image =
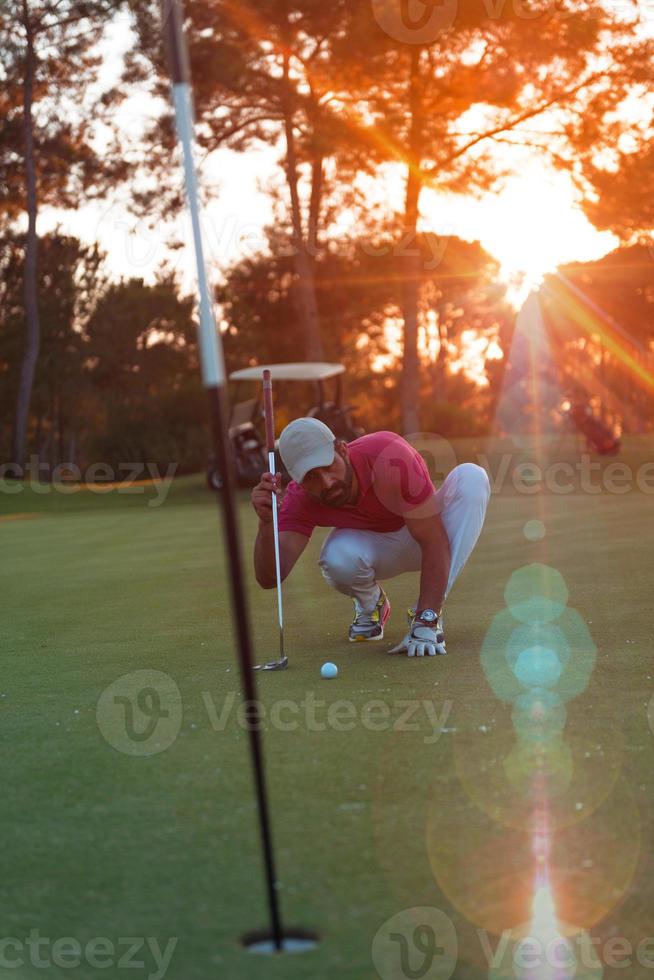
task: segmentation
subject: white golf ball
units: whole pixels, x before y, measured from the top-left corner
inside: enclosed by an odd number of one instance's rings
[[[331,679],[336,677],[338,673],[338,669],[336,665],[330,662],[327,662],[322,665],[320,673],[322,678],[327,679]]]

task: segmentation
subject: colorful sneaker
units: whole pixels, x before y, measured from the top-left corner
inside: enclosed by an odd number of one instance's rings
[[[354,598],[355,617],[349,629],[349,642],[377,641],[383,639],[384,633],[384,627],[390,615],[391,609],[388,598],[380,586],[380,596],[372,613],[363,611],[358,601]]]

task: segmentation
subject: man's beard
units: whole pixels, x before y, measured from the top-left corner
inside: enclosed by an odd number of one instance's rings
[[[346,468],[345,479],[341,481],[337,481],[328,491],[323,491],[320,495],[320,500],[324,505],[335,508],[342,507],[348,504],[352,493],[353,477],[353,467],[346,461]]]

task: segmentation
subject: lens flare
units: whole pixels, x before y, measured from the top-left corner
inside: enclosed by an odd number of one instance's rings
[[[552,648],[535,645],[521,651],[512,667],[514,673],[520,683],[527,689],[534,687],[549,688],[557,684],[562,672],[562,665],[556,652]]]
[[[563,577],[559,571],[549,566],[539,563],[535,563],[519,569],[513,573],[505,589],[505,602],[515,619],[528,624],[551,622],[559,617],[567,605],[569,593]]]

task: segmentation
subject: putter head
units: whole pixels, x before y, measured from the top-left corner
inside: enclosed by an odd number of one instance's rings
[[[270,671],[285,670],[288,665],[288,656],[284,656],[279,660],[257,665],[254,666],[254,670],[261,671]]]

